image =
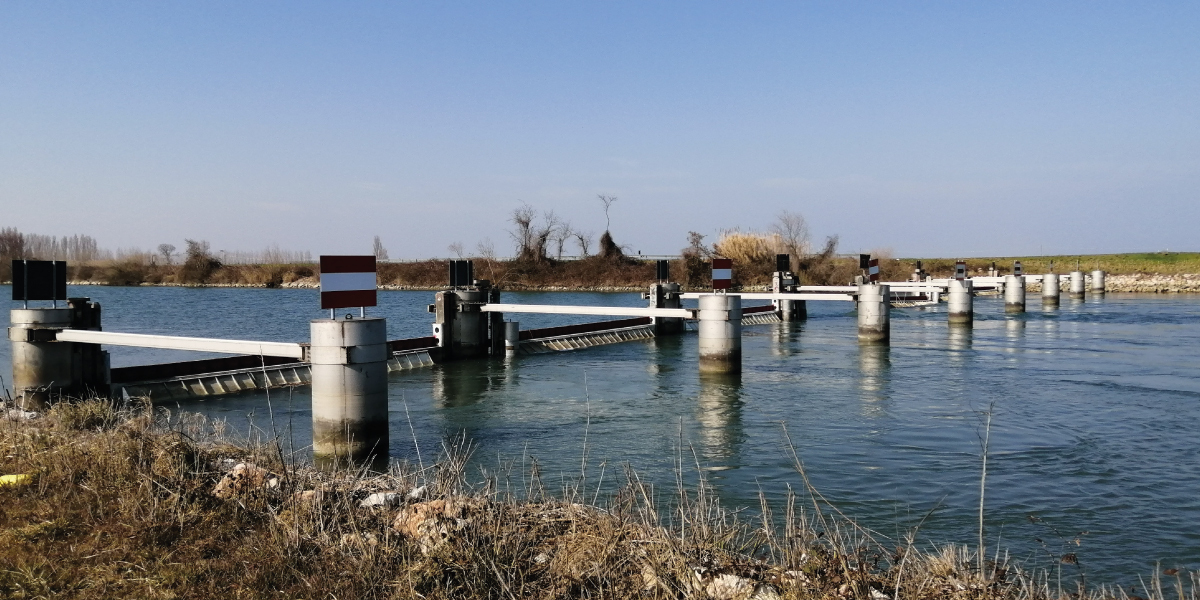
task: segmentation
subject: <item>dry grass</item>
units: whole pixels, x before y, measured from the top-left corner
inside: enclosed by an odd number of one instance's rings
[[[582,476],[551,497],[533,471],[515,491],[507,476],[494,476],[469,486],[465,477],[466,452],[449,450],[436,466],[371,476],[351,473],[325,474],[292,464],[276,446],[250,448],[225,442],[219,427],[196,416],[173,419],[147,405],[120,408],[104,400],[59,404],[43,417],[32,421],[0,421],[1,471],[35,475],[31,484],[0,486],[0,596],[8,598],[259,598],[810,598],[880,600],[887,598],[968,599],[972,598],[1033,599],[1073,596],[1052,591],[1047,579],[1030,577],[1011,565],[988,563],[987,573],[979,573],[975,554],[956,545],[925,553],[909,543],[886,546],[824,503],[818,494],[789,497],[781,515],[774,515],[764,499],[760,518],[748,523],[720,506],[704,481],[691,490],[680,485],[672,498],[660,498],[631,471],[620,491],[602,498]],[[257,463],[276,485],[250,480],[219,499],[213,489],[235,462]],[[1179,578],[1174,591],[1154,578],[1146,590],[1150,598],[1193,598],[1196,580]],[[377,507],[361,506],[371,493],[396,491]],[[1086,591],[1073,597],[1112,597],[1107,590]]]
[[[1014,261],[1021,261],[1025,272],[1035,274],[1050,272],[1052,262],[1054,272],[1065,273],[1074,270],[1076,266],[1085,271],[1100,269],[1114,275],[1135,274],[1154,274],[1171,275],[1200,273],[1200,253],[1170,252],[1144,253],[1089,255],[991,257],[964,259],[972,273],[985,272],[993,261],[1003,274],[1011,273]],[[923,267],[935,277],[952,276],[956,259],[923,259]],[[904,259],[904,263],[911,265],[917,259]]]

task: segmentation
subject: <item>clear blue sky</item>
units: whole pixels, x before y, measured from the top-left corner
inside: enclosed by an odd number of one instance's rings
[[[89,233],[107,247],[181,245],[184,237],[208,239],[215,249],[259,249],[269,244],[318,253],[365,253],[378,233],[394,257],[447,256],[447,244],[491,238],[503,255],[511,252],[506,219],[522,200],[599,234],[605,222],[597,194],[616,195],[611,224],[616,240],[644,253],[676,253],[691,229],[712,236],[723,227],[765,228],[783,208],[805,214],[815,237],[840,234],[844,252],[889,247],[898,255],[950,256],[1200,249],[1200,3],[1108,2],[686,2],[404,3],[194,2],[0,2],[0,225],[45,234]]]

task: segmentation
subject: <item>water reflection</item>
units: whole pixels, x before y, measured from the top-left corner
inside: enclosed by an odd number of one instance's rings
[[[436,408],[456,408],[476,405],[484,400],[485,396],[499,385],[513,380],[519,361],[466,360],[447,363],[433,367],[432,394]]]
[[[887,397],[887,389],[890,382],[890,371],[891,365],[890,354],[891,350],[889,345],[861,345],[859,349],[859,367],[860,371],[859,384],[864,414],[869,415],[878,415],[882,410],[881,404]]]
[[[1009,339],[1012,340],[1018,339],[1023,336],[1027,322],[1022,318],[1016,317],[1006,319],[1006,334]]]
[[[951,365],[962,366],[965,362],[973,343],[973,327],[953,326],[949,328],[948,335],[949,360]]]
[[[740,447],[744,437],[742,418],[742,383],[740,374],[701,374],[696,417],[702,457],[714,470],[722,470],[741,466],[735,461],[740,455]]]
[[[647,370],[654,375],[658,375],[669,372],[673,372],[679,363],[684,350],[683,348],[685,336],[681,335],[662,335],[650,339],[649,344],[654,350],[654,360],[647,361]]]
[[[803,328],[803,321],[784,321],[774,326],[773,332],[775,339],[775,343],[770,346],[771,355],[784,357],[799,354],[800,350],[798,344]]]

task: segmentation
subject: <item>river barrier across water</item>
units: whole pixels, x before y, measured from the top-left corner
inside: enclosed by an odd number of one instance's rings
[[[806,322],[748,326],[743,333],[743,374],[735,378],[704,378],[696,373],[697,347],[691,336],[636,341],[569,352],[517,357],[516,361],[470,360],[392,374],[389,386],[393,460],[430,460],[445,439],[464,434],[474,446],[473,473],[508,464],[515,488],[535,458],[550,490],[565,478],[576,478],[586,449],[590,481],[619,482],[626,463],[670,497],[682,448],[686,479],[695,484],[697,463],[728,507],[757,507],[760,488],[773,501],[802,485],[785,442],[784,427],[817,488],[843,512],[887,537],[898,538],[930,512],[919,537],[928,542],[975,543],[984,412],[992,410],[986,508],[988,539],[1031,567],[1063,568],[1064,578],[1085,571],[1089,581],[1132,585],[1156,566],[1200,568],[1200,449],[1194,430],[1200,411],[1200,295],[1110,294],[1081,303],[1064,298],[1059,309],[1043,309],[1033,293],[1026,314],[1005,315],[1000,297],[977,297],[973,329],[948,328],[944,306],[892,310],[891,346],[859,346],[851,304],[810,303]],[[309,319],[320,318],[315,290],[81,287],[70,288],[70,296],[88,296],[104,305],[103,328],[112,331],[305,342]],[[287,431],[301,447],[310,437],[309,391],[297,389],[258,393],[170,403],[166,408],[228,419],[230,430]],[[429,335],[431,292],[381,292],[373,314],[388,317],[389,339]],[[505,293],[504,302],[645,306],[638,293]],[[193,353],[113,347],[113,367],[199,358]],[[559,315],[519,315],[523,328],[568,324],[588,319]],[[0,375],[10,379],[9,346],[0,347]],[[1058,562],[1068,552],[1077,556],[1078,565]]]

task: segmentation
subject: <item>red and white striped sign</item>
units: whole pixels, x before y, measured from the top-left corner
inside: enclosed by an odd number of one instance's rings
[[[321,309],[332,309],[348,307],[377,306],[376,257],[372,255],[358,256],[324,256],[320,256]]]
[[[712,286],[714,290],[725,290],[730,288],[732,276],[732,259],[726,259],[714,258],[712,262]]]
[[[868,274],[869,282],[873,283],[877,283],[879,280],[880,269],[879,264],[879,259],[875,258],[871,258],[868,264]]]

